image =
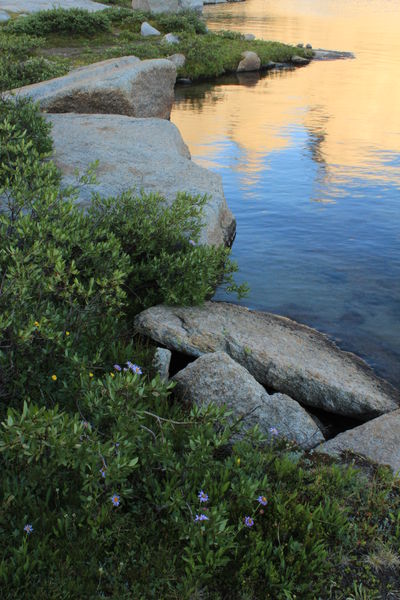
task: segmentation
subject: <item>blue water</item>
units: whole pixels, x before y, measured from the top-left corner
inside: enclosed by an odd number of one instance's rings
[[[238,281],[247,281],[251,290],[243,305],[285,315],[324,331],[343,348],[362,356],[380,375],[400,386],[400,102],[400,85],[392,79],[394,72],[400,73],[400,45],[392,35],[394,13],[387,11],[387,46],[381,38],[374,44],[351,43],[351,30],[339,34],[346,40],[333,48],[356,52],[357,60],[315,64],[285,73],[224,79],[215,84],[202,84],[179,89],[173,119],[191,149],[193,160],[221,174],[227,201],[237,220],[237,236],[233,246],[233,257],[240,266]],[[270,4],[257,0],[247,0],[244,4],[208,9],[210,27],[251,31],[265,38],[263,13]],[[331,2],[328,13],[313,15],[311,30],[304,39],[292,24],[287,32],[288,15],[295,5],[287,1],[286,12],[275,16],[275,39],[291,42],[314,40],[321,28],[320,20],[342,29],[340,20],[335,19]],[[296,5],[296,27],[303,32],[309,15]],[[361,11],[357,27],[369,28],[363,4],[353,3],[353,12]],[[221,290],[216,293],[216,299],[230,299]],[[369,96],[363,93],[369,77]],[[322,43],[313,43],[314,47],[327,47]],[[392,56],[388,65],[383,59]],[[380,71],[374,76],[377,63]]]

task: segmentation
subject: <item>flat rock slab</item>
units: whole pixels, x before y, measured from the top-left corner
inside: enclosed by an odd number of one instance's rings
[[[106,8],[110,8],[110,5],[106,5],[95,2],[91,0],[0,0],[0,9],[15,13],[36,12],[43,10],[49,10],[55,8],[62,8],[67,9],[76,8],[85,9],[90,12],[94,12],[102,10]]]
[[[311,449],[321,442],[324,438],[320,430],[312,418],[299,404],[289,397],[283,394],[277,394],[269,395],[247,370],[236,362],[227,354],[222,351],[201,356],[172,378],[177,384],[174,390],[174,395],[178,396],[183,401],[200,406],[206,406],[211,403],[221,406],[225,405],[232,413],[230,421],[234,423],[240,419],[244,430],[258,426],[262,434],[269,436],[271,428],[276,429],[279,434],[290,440],[294,441],[304,449]]]
[[[231,242],[235,229],[235,220],[226,203],[223,190],[221,177],[197,165],[190,160],[190,154],[177,128],[170,121],[159,119],[137,119],[123,116],[107,115],[47,114],[46,119],[53,124],[52,135],[54,142],[54,160],[62,172],[64,185],[76,185],[75,168],[83,174],[94,160],[100,161],[97,173],[98,184],[86,184],[79,187],[79,202],[84,206],[90,205],[92,193],[97,192],[104,196],[115,196],[133,187],[146,192],[159,192],[169,201],[174,200],[178,192],[184,191],[194,195],[210,194],[210,199],[204,210],[204,226],[201,236],[201,242],[216,245]]]
[[[355,58],[354,54],[350,52],[340,51],[327,50],[323,49],[313,49],[313,60],[322,61],[336,60],[345,59],[353,59]]]
[[[390,466],[396,474],[400,469],[400,410],[395,411],[372,420],[360,426],[340,434],[334,438],[316,448],[316,452],[337,456],[346,451],[350,451],[355,454],[362,455],[377,463]]]
[[[119,114],[143,118],[150,117],[169,118],[174,98],[174,87],[176,79],[176,66],[168,59],[141,60],[134,56],[128,56],[100,62],[74,70],[62,77],[23,87],[13,91],[17,96],[28,96],[38,103],[42,111],[57,113],[72,112],[90,114]]]
[[[310,328],[283,317],[268,313],[253,311],[230,303],[208,302],[200,307],[177,307],[155,306],[136,316],[135,329],[169,348],[194,356],[212,352],[224,351],[249,371],[258,382],[278,392],[284,393],[305,405],[316,407],[337,414],[351,416],[363,421],[397,409],[400,404],[400,394],[391,385],[375,376],[372,370],[360,359],[354,355],[342,351],[324,335]]]

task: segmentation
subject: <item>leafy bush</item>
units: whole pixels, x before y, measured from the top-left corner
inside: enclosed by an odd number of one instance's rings
[[[8,34],[3,31],[5,30],[0,30],[0,50],[2,57],[6,57],[16,59],[23,59],[28,57],[33,50],[43,45],[43,40],[35,36],[23,34]]]
[[[92,34],[97,32],[110,30],[110,22],[106,14],[102,11],[96,12],[92,12],[82,9],[69,9],[57,8],[55,9],[35,12],[21,19],[9,21],[5,27],[5,30],[12,33],[25,34],[40,36],[45,36],[51,33]]]
[[[38,106],[32,103],[31,99],[20,97],[13,99],[0,98],[0,122],[3,127],[7,120],[9,126],[13,127],[16,135],[25,133],[25,138],[30,142],[39,155],[45,155],[51,151],[53,146],[50,135],[51,125],[39,115]],[[12,177],[12,169],[5,170],[5,163],[8,162],[11,166],[17,157],[16,146],[12,145],[7,146],[5,143],[5,133],[0,148],[0,164],[4,165],[3,175],[7,172],[9,177]],[[0,185],[4,186],[5,180],[0,178]],[[9,186],[13,185],[11,180]]]
[[[201,34],[207,34],[207,28],[205,22],[193,11],[186,11],[178,14],[164,13],[153,17],[154,20],[158,29],[166,33],[171,32],[183,32]]]
[[[366,568],[365,556],[376,547],[377,538],[395,546],[400,540],[398,514],[400,495],[383,469],[370,480],[356,469],[309,460],[282,440],[262,438],[255,430],[233,446],[229,443],[231,432],[223,410],[210,407],[185,411],[169,397],[171,387],[128,370],[96,377],[82,385],[79,413],[69,414],[57,407],[44,409],[26,403],[21,411],[10,410],[0,432],[0,466],[2,473],[3,502],[0,517],[0,577],[4,598],[73,598],[86,597],[191,599],[195,597],[270,600],[343,598],[343,591],[356,585],[372,599],[380,588],[374,573]],[[381,588],[389,592],[396,573]]]
[[[231,275],[236,271],[236,266],[228,260],[229,250],[223,246],[216,248],[198,244],[202,223],[202,210],[207,200],[206,196],[192,197],[184,193],[178,194],[175,200],[170,207],[166,206],[161,196],[155,194],[136,196],[129,192],[121,195],[118,199],[112,198],[106,200],[99,198],[95,199],[88,213],[93,221],[107,227],[120,241],[123,251],[130,256],[134,267],[128,279],[127,288],[135,293],[129,295],[130,311],[136,312],[161,301],[170,304],[197,305],[211,295],[220,281],[229,286],[233,284]],[[234,286],[233,290],[244,293],[245,289]]]
[[[65,75],[69,70],[69,66],[63,61],[49,60],[42,57],[33,57],[21,62],[7,62],[0,61],[0,81],[4,83],[3,90],[12,89]]]
[[[11,101],[5,101],[0,113],[3,117],[0,127],[1,152],[0,183],[0,279],[2,287],[0,298],[0,386],[5,397],[18,403],[26,396],[41,403],[71,400],[71,394],[80,387],[82,374],[110,368],[117,343],[130,325],[126,319],[145,307],[161,302],[183,304],[200,303],[209,296],[221,277],[230,285],[235,266],[229,262],[227,249],[192,245],[189,240],[197,242],[202,222],[202,208],[206,199],[179,195],[169,209],[161,196],[126,193],[117,199],[96,199],[86,214],[75,202],[76,198],[71,189],[61,193],[59,174],[52,162],[43,162],[42,152],[49,151],[48,125],[22,100],[14,107]],[[16,116],[19,112],[22,119],[16,124]],[[182,272],[189,274],[186,280],[182,278]]]
[[[42,57],[38,57],[33,55],[36,49],[40,48],[43,44],[43,40],[34,36],[23,34],[7,34],[0,30],[0,92],[63,75],[68,71],[68,67],[65,61],[59,60],[49,60]]]

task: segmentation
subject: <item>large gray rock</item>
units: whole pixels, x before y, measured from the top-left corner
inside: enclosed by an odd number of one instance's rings
[[[157,14],[165,12],[168,13],[176,13],[187,10],[194,10],[201,13],[203,6],[203,0],[132,0],[132,8],[135,10],[141,10]]]
[[[2,10],[0,10],[0,23],[4,23],[10,20],[10,17],[8,13]]]
[[[195,356],[223,350],[242,365],[263,385],[288,395],[305,405],[317,407],[333,413],[350,416],[363,420],[397,409],[400,403],[400,394],[391,385],[375,376],[371,369],[355,355],[341,351],[325,336],[317,331],[286,318],[268,313],[252,311],[229,303],[209,302],[200,307],[177,307],[155,306],[136,316],[135,325],[137,330],[171,349]]]
[[[119,114],[138,117],[148,117],[169,118],[174,98],[174,86],[176,78],[176,69],[173,63],[167,59],[141,60],[133,56],[103,61],[72,71],[65,76],[20,88],[13,92],[20,96],[29,96],[40,105],[43,111],[55,113],[72,112],[90,114]]]
[[[356,454],[362,455],[380,464],[389,465],[396,472],[400,472],[400,409],[372,420],[360,426],[340,434],[334,438],[316,448],[317,452],[337,456],[346,451],[350,451]]]
[[[124,116],[103,115],[47,114],[46,119],[53,124],[52,135],[54,140],[55,160],[62,172],[64,184],[77,184],[73,173],[76,168],[83,174],[94,160],[100,160],[97,178],[100,183],[79,185],[79,202],[84,206],[90,204],[92,192],[98,192],[105,196],[113,196],[133,187],[149,192],[160,192],[170,203],[179,191],[185,191],[192,194],[209,195],[209,200],[205,207],[204,216],[204,227],[201,234],[201,242],[216,245],[231,242],[235,229],[235,221],[226,203],[223,192],[221,177],[197,165],[190,160],[190,153],[175,125],[166,120],[156,119],[137,119]]]
[[[98,3],[91,0],[0,0],[0,8],[14,13],[27,12],[37,12],[43,10],[48,10],[61,7],[66,9],[77,8],[85,9],[91,12],[99,11],[111,7],[104,4]]]
[[[203,355],[174,376],[172,380],[177,384],[173,392],[183,401],[201,406],[213,403],[220,406],[225,405],[233,414],[231,421],[235,422],[241,418],[245,429],[251,428],[258,424],[262,433],[268,435],[270,428],[276,428],[279,434],[295,442],[305,449],[310,449],[323,441],[324,437],[314,421],[302,407],[288,396],[274,393],[271,397],[246,369],[233,360],[229,355],[223,352],[217,352]]]
[[[242,59],[239,64],[237,68],[237,72],[244,72],[259,71],[261,64],[261,60],[255,52],[251,51],[246,51],[242,53]]]

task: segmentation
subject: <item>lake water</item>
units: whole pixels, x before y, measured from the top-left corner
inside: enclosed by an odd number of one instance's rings
[[[400,2],[387,0],[246,0],[246,2],[207,7],[205,12],[209,29],[228,29],[289,43],[311,43],[314,48],[352,51],[357,59],[315,63],[290,71],[227,78],[215,84],[203,84],[179,88],[171,120],[177,125],[190,149],[194,161],[222,175],[226,199],[237,220],[237,236],[233,246],[233,256],[240,268],[239,281],[248,281],[252,291],[242,304],[288,316],[325,332],[343,348],[361,355],[380,375],[400,386]],[[221,291],[216,299],[227,299]]]

